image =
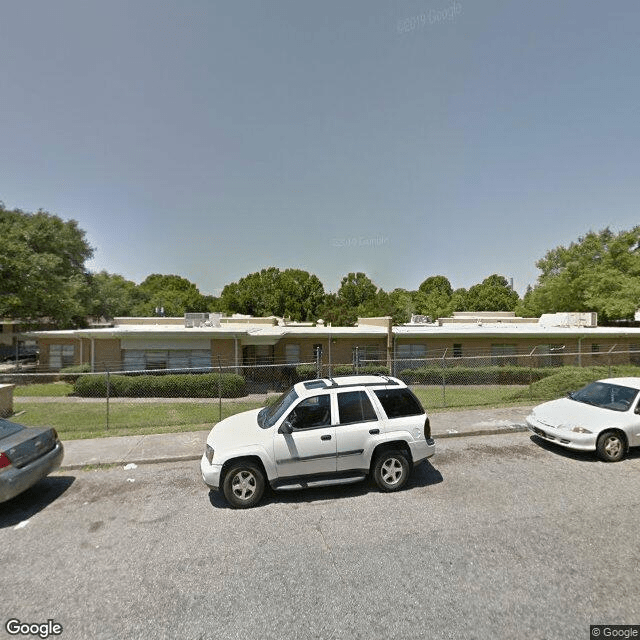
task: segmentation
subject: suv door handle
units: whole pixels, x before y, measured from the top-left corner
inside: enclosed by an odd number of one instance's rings
[[[380,430],[377,428],[373,428],[375,429],[370,429],[369,432],[372,435],[376,435],[380,433]]]
[[[322,435],[321,438],[321,440],[325,441],[327,440],[331,440],[332,435]]]

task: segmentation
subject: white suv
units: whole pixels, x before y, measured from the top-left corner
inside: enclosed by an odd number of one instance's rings
[[[209,434],[201,464],[202,479],[211,489],[221,489],[231,506],[241,508],[254,507],[261,499],[267,481],[273,489],[296,489],[359,481],[371,475],[381,491],[397,491],[407,483],[412,466],[435,454],[435,442],[431,438],[430,423],[419,401],[403,382],[393,377],[364,375],[321,379],[297,383],[275,403],[267,407],[237,414],[218,423]]]

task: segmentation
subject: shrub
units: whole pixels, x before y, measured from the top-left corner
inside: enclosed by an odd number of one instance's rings
[[[409,384],[441,385],[444,379],[444,384],[457,385],[527,385],[534,381],[544,378],[553,374],[557,370],[550,368],[544,368],[530,369],[529,367],[511,366],[454,367],[446,367],[430,366],[414,369],[406,369],[401,371],[398,377]]]
[[[89,373],[91,370],[91,365],[87,363],[79,365],[75,365],[63,368],[60,371],[60,379],[67,382],[73,383],[77,380],[79,375]]]
[[[246,395],[246,381],[241,375],[225,373],[221,374],[208,373],[202,374],[137,375],[132,376],[116,374],[109,376],[109,397],[126,397],[217,398],[220,390],[222,397],[241,397]],[[80,376],[74,386],[74,395],[85,397],[107,397],[107,376],[103,374],[99,375]]]
[[[575,391],[596,380],[611,377],[631,376],[636,377],[640,376],[640,368],[629,365],[622,365],[613,367],[601,366],[586,367],[582,368],[570,366],[559,369],[552,375],[531,385],[529,390],[519,393],[520,397],[530,397],[537,400],[549,400],[561,397],[572,391]]]

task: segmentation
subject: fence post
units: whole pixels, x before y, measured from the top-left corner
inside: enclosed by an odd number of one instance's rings
[[[219,407],[219,421],[222,421],[222,370],[220,356],[218,356],[219,375],[218,380],[218,385]]]
[[[608,352],[608,377],[611,377],[612,373],[611,372],[612,365],[611,358],[612,351],[616,348],[617,344],[616,342],[611,348]]]
[[[448,348],[445,348],[442,359],[442,380],[443,402],[443,407],[446,407],[446,383],[445,370],[446,364],[445,359]]]
[[[316,349],[316,368],[317,378],[321,378],[322,376],[322,372],[321,355],[322,357],[321,349]]]
[[[355,372],[357,376],[359,373],[359,348],[357,345],[355,348]]]
[[[106,368],[106,430],[109,430],[110,412],[110,372],[107,366]]]

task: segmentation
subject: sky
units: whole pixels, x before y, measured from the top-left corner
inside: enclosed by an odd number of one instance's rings
[[[534,264],[550,249],[576,241],[591,230],[628,230],[640,223],[640,8],[639,0],[453,0],[415,0],[221,2],[214,0],[22,0],[3,3],[0,13],[0,199],[7,208],[46,212],[77,221],[95,252],[88,269],[116,273],[139,283],[151,273],[177,274],[195,283],[203,294],[219,295],[224,285],[269,266],[303,269],[318,276],[327,291],[336,291],[347,272],[363,271],[382,289],[415,289],[428,276],[445,275],[455,288],[472,286],[495,272],[511,280],[521,296],[540,274]]]

